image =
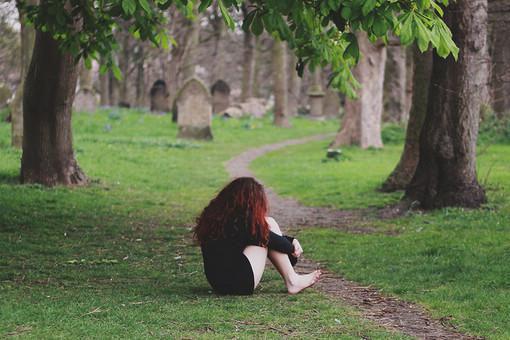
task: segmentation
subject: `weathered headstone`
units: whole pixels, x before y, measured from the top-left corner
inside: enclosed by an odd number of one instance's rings
[[[150,111],[155,112],[169,112],[169,105],[168,100],[169,94],[167,88],[166,82],[160,79],[155,81],[150,90]]]
[[[191,78],[185,82],[183,86],[176,96],[176,103],[178,114],[177,121],[179,130],[178,135],[179,138],[205,139],[212,139],[211,125],[212,113],[211,97],[208,90],[201,80],[195,78]]]
[[[325,94],[320,87],[316,86],[312,86],[309,91],[308,93],[310,105],[310,114],[315,117],[324,115],[323,114],[324,98]]]
[[[213,113],[216,114],[223,113],[230,105],[230,94],[231,90],[229,86],[226,82],[222,80],[217,80],[211,88],[212,101],[213,105]]]

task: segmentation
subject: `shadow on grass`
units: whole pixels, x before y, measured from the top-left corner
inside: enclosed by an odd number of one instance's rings
[[[19,175],[11,172],[1,172],[0,170],[0,184],[8,184],[13,185],[20,184],[19,177]]]

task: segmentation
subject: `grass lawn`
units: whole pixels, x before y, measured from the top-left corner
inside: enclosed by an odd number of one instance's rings
[[[328,268],[356,281],[376,286],[386,292],[423,304],[437,317],[444,317],[450,322],[464,331],[497,339],[510,339],[510,145],[479,146],[478,174],[488,193],[489,203],[480,210],[446,209],[424,214],[416,213],[403,218],[372,223],[382,232],[369,235],[351,234],[329,229],[306,229],[299,235],[304,248],[312,258],[326,264]],[[281,194],[294,197],[309,205],[321,205],[349,209],[371,207],[380,207],[398,200],[402,193],[384,194],[375,190],[391,171],[398,160],[402,146],[388,145],[382,150],[361,150],[357,148],[345,148],[343,160],[323,162],[327,142],[315,142],[310,144],[289,147],[272,153],[256,160],[253,165],[256,174]],[[397,236],[388,236],[387,230],[397,231]]]
[[[311,290],[297,296],[288,296],[275,270],[268,271],[255,295],[250,297],[219,297],[211,292],[203,274],[199,249],[191,244],[190,231],[194,217],[228,178],[223,166],[224,162],[247,148],[290,138],[333,131],[338,127],[336,121],[316,122],[294,118],[292,130],[272,127],[269,120],[213,120],[214,142],[185,142],[176,140],[176,126],[167,117],[122,110],[105,110],[94,114],[77,114],[74,118],[75,151],[79,163],[93,181],[87,188],[44,188],[38,185],[17,185],[20,152],[9,148],[9,125],[0,122],[0,337],[15,335],[30,338],[138,338],[147,337],[174,338],[279,337],[287,335],[305,338],[405,338],[399,334],[389,333],[360,318],[355,310],[332,301]]]

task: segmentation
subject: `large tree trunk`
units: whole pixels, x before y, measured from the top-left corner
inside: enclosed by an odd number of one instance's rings
[[[388,46],[384,85],[384,120],[392,122],[403,122],[407,121],[408,113],[406,109],[406,49],[402,46]]]
[[[37,31],[32,59],[28,72],[25,84],[23,105],[24,113],[24,126],[23,151],[21,165],[21,183],[38,183],[48,186],[61,185],[81,185],[87,183],[87,179],[75,160],[72,145],[71,116],[76,84],[78,75],[78,65],[75,59],[68,53],[61,52],[56,41],[52,39],[50,34]]]
[[[391,192],[399,190],[404,190],[410,182],[415,172],[418,163],[420,146],[419,142],[421,129],[425,118],[428,98],[428,94],[432,69],[432,52],[421,53],[416,46],[413,51],[414,64],[413,87],[415,90],[412,97],[412,105],[407,126],[405,144],[404,149],[399,162],[396,167],[383,184],[381,188],[382,192]]]
[[[358,145],[363,148],[374,147],[379,148],[383,146],[381,135],[381,121],[383,106],[383,93],[384,73],[386,58],[386,47],[381,44],[374,44],[370,43],[365,33],[358,33],[358,43],[362,56],[357,66],[354,68],[353,73],[361,84],[361,88],[358,92],[358,99],[354,100],[347,99],[345,106],[345,113],[342,126],[335,139],[330,145],[330,147],[337,147],[343,145]]]
[[[510,35],[510,1],[506,0],[489,0],[489,27],[490,37],[489,41],[490,53],[492,60],[491,85],[491,95],[493,108],[500,117],[506,112],[510,112],[510,43],[507,42]]]
[[[18,7],[20,27],[20,58],[21,62],[20,73],[20,82],[17,88],[11,109],[11,145],[16,148],[21,148],[23,139],[23,109],[22,105],[23,99],[23,89],[26,75],[30,62],[35,36],[35,30],[30,26],[25,25],[24,20],[24,16],[21,10]],[[31,0],[26,3],[33,5],[37,4],[38,0]]]
[[[488,102],[489,59],[487,44],[487,0],[459,0],[450,5],[446,11],[445,20],[451,29],[457,45],[460,49],[459,61],[455,62],[452,57],[443,59],[435,55],[433,61],[433,68],[426,117],[420,137],[420,159],[414,176],[406,191],[405,199],[419,202],[423,208],[431,208],[449,206],[478,207],[486,201],[485,192],[477,181],[476,166],[476,146],[481,106]]]
[[[275,39],[273,43],[272,65],[273,81],[273,89],[275,101],[274,108],[274,125],[282,127],[286,127],[290,126],[287,115],[287,76],[286,47],[284,43],[279,40]]]

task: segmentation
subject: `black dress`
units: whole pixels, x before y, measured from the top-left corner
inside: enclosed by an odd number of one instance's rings
[[[251,265],[247,257],[243,254],[243,250],[249,245],[260,245],[260,238],[251,236],[247,228],[234,222],[225,227],[225,237],[221,239],[209,240],[201,245],[205,274],[208,281],[214,290],[220,294],[248,295],[253,294],[254,288],[254,276]],[[294,247],[292,243],[293,238],[288,236],[282,236],[270,231],[267,248],[284,253],[289,255],[292,265],[296,265],[297,259],[291,255],[294,251]]]

